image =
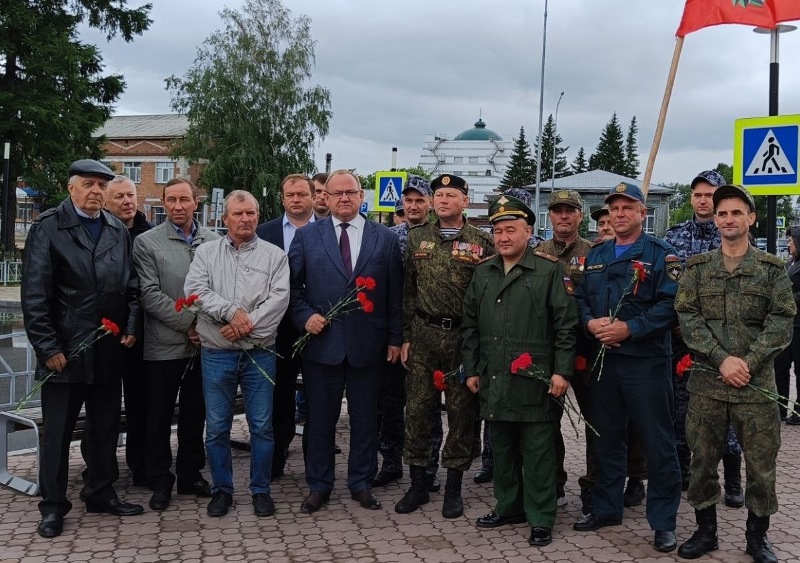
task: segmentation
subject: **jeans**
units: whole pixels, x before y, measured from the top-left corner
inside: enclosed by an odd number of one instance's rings
[[[241,387],[250,435],[251,447],[250,486],[252,494],[270,493],[271,472],[274,450],[274,438],[272,424],[273,384],[266,378],[262,370],[274,381],[276,370],[275,356],[273,352],[258,348],[249,350],[226,350],[203,347],[201,356],[203,386],[206,414],[206,448],[209,468],[211,472],[213,492],[224,491],[233,494],[232,463],[230,437],[237,386]]]

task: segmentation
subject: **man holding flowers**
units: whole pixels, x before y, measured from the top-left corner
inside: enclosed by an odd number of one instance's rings
[[[521,201],[504,194],[489,206],[489,219],[494,228],[494,244],[498,254],[477,267],[465,295],[463,307],[463,363],[468,390],[479,394],[482,417],[489,421],[493,441],[495,510],[477,520],[478,527],[489,528],[527,521],[531,528],[529,544],[539,546],[549,545],[556,512],[556,460],[555,441],[562,409],[556,400],[566,393],[573,370],[577,313],[574,301],[568,294],[563,280],[564,270],[558,259],[530,248],[528,242],[535,219],[533,211]],[[534,376],[537,369],[542,377]]]
[[[714,220],[721,234],[721,248],[689,258],[675,303],[684,339],[688,347],[696,356],[687,388],[690,394],[686,426],[686,432],[692,455],[690,478],[687,499],[694,508],[698,527],[692,538],[680,547],[679,556],[694,559],[718,548],[716,505],[720,497],[717,469],[726,445],[728,424],[732,423],[743,449],[747,476],[745,502],[748,509],[746,528],[747,553],[758,563],[778,561],[766,537],[771,515],[779,509],[775,489],[776,458],[781,444],[779,404],[775,401],[776,391],[773,360],[791,341],[793,321],[796,309],[791,286],[782,260],[748,244],[748,231],[756,220],[754,200],[747,190],[739,186],[723,185],[713,193]]]
[[[73,507],[67,497],[70,437],[82,406],[86,407],[86,458],[88,473],[82,493],[87,512],[98,512],[124,516],[141,514],[144,507],[119,500],[113,486],[118,477],[116,449],[121,407],[120,346],[129,348],[134,345],[138,319],[138,281],[132,268],[129,232],[121,221],[103,209],[109,182],[116,175],[109,168],[94,160],[79,160],[70,165],[68,188],[70,196],[58,206],[42,213],[32,225],[25,245],[21,297],[26,332],[37,356],[36,379],[47,381],[42,385],[41,400],[44,425],[40,451],[41,518],[37,530],[42,537],[55,537],[63,532],[63,518]],[[105,330],[111,332],[121,326],[122,336],[91,339],[105,317],[111,321]]]

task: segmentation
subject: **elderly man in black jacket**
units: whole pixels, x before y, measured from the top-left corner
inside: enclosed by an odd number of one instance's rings
[[[57,207],[42,213],[32,225],[25,247],[21,296],[26,331],[37,357],[36,379],[47,379],[42,388],[41,399],[44,427],[40,450],[41,520],[36,531],[43,537],[56,537],[63,531],[63,518],[72,506],[66,495],[70,438],[82,406],[86,408],[86,452],[88,472],[81,498],[85,500],[87,512],[100,512],[123,516],[143,513],[143,506],[125,503],[117,497],[113,484],[118,478],[116,447],[121,400],[120,365],[122,347],[129,348],[135,344],[138,313],[138,283],[131,264],[130,236],[123,223],[103,209],[109,182],[115,174],[101,163],[91,160],[78,160],[69,167],[69,197]],[[102,319],[109,319],[121,328],[120,336],[103,336],[77,354],[84,344],[92,341]]]

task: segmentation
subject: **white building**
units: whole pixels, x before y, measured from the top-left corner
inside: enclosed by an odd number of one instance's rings
[[[513,141],[504,141],[501,136],[486,127],[485,123],[480,118],[472,128],[460,133],[451,140],[445,135],[430,135],[426,141],[419,160],[419,166],[435,177],[440,174],[447,173],[462,177],[468,182],[470,189],[470,204],[467,214],[471,218],[486,214],[487,207],[486,196],[492,193],[499,185],[504,175],[513,150]]]

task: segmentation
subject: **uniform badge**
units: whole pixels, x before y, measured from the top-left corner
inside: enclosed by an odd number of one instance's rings
[[[605,263],[597,263],[599,264],[594,264],[586,266],[586,272],[588,273],[592,273],[601,272],[605,269],[606,265]]]
[[[617,193],[621,193],[626,191],[627,187],[625,183],[621,183],[616,186],[615,190]]]
[[[676,261],[671,261],[667,262],[665,259],[665,264],[667,276],[673,281],[678,282],[680,279],[682,272],[682,267],[679,259]]]
[[[572,281],[571,277],[567,276],[564,276],[563,279],[564,284],[567,294],[571,295],[573,294],[575,289]]]
[[[509,200],[504,196],[501,196],[497,201],[498,203],[502,205],[508,203]]]
[[[441,180],[441,184],[444,186],[448,186],[450,184],[451,180],[449,176],[444,176]]]
[[[569,199],[570,195],[568,191],[564,190],[557,192],[556,198],[561,199]]]

